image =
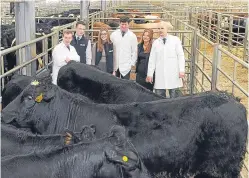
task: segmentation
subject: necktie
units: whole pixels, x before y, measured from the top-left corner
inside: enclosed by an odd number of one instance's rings
[[[77,45],[80,39],[80,37],[77,37],[76,40]]]
[[[70,47],[68,46],[66,46],[68,49],[70,52]]]
[[[165,45],[166,42],[166,38],[163,38],[163,42]]]
[[[124,37],[125,33],[125,32],[122,31],[122,37]]]

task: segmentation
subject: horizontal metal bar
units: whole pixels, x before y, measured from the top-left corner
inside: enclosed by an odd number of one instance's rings
[[[206,59],[207,59],[210,64],[212,64],[212,60],[206,56],[205,55],[202,51],[199,50],[201,49],[196,48],[196,49],[200,54],[201,55]]]
[[[245,164],[245,160],[243,164],[243,165],[247,171],[248,172],[249,171],[247,165]],[[248,153],[247,152],[247,154],[248,154]]]
[[[204,75],[207,80],[208,78],[208,80],[211,84],[211,79],[208,75],[208,73],[207,75],[199,65],[200,64],[196,63],[195,64],[199,69],[203,75]]]
[[[170,31],[167,33],[192,33],[192,31],[189,31],[185,30],[187,31],[181,30],[177,31]],[[132,28],[129,28],[134,32],[143,32],[144,31],[144,28],[142,28],[143,30],[132,30]],[[85,32],[99,32],[99,30],[85,30]],[[107,30],[110,32],[114,32],[116,30]],[[77,29],[71,29],[70,30],[74,31]],[[157,33],[159,32],[154,32]]]
[[[148,12],[115,12],[115,14],[146,14],[144,13],[153,14],[163,14],[166,12],[163,12],[159,11],[161,12],[154,11],[156,12],[150,11],[146,11]]]
[[[216,44],[214,43],[200,34],[201,33],[197,33],[197,36],[207,42],[211,45],[212,45]]]
[[[50,19],[63,20],[63,19],[70,20],[74,20],[79,18],[76,17],[35,17],[35,19]]]
[[[207,91],[206,90],[201,83],[197,78],[195,75],[194,77],[197,82],[197,84],[198,82],[201,87],[203,91]],[[196,88],[197,90],[197,87]]]
[[[24,47],[40,41],[51,36],[55,35],[56,33],[57,32],[53,32],[47,35],[45,35],[41,37],[35,39],[31,41],[25,42],[10,48],[8,48],[4,50],[3,49],[0,53],[2,57],[3,56],[7,54],[17,50]]]
[[[191,54],[191,52],[185,48],[183,49],[189,54]]]
[[[227,74],[219,67],[217,67],[218,71],[220,72],[232,83],[243,93],[248,97],[249,96],[249,92],[248,94],[247,91],[245,91],[236,81],[232,81],[234,80]]]
[[[56,34],[56,32],[53,32],[49,34],[43,36],[27,42],[22,43],[13,47],[6,49],[0,52],[1,56],[3,56],[9,53],[17,50],[24,47],[32,44],[42,40],[46,38],[50,37]],[[59,30],[59,31],[67,27],[69,27],[75,24],[73,23],[75,22],[61,26],[59,26],[53,29]]]
[[[46,55],[47,53],[45,52],[43,53],[42,53],[38,55],[34,58],[24,63],[20,64],[20,65],[15,67],[12,69],[1,75],[0,74],[0,79],[1,79],[9,75],[10,75],[15,72],[23,68],[24,67],[25,67],[35,61],[39,58],[40,58]]]
[[[218,46],[218,49],[222,52],[226,54],[226,55],[230,57],[234,60],[239,63],[244,67],[246,67],[248,69],[249,68],[249,64],[245,62],[239,58],[237,57],[233,54],[228,51],[227,51],[223,48],[220,46]]]
[[[167,18],[128,18],[131,20],[170,20]],[[106,18],[95,18],[95,20],[118,20],[121,18],[115,18],[110,17]]]

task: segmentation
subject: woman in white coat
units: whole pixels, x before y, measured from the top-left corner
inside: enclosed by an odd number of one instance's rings
[[[174,27],[168,22],[160,22],[158,25],[160,37],[154,41],[151,51],[149,60],[147,76],[146,81],[152,83],[153,81],[153,74],[155,71],[155,81],[154,88],[156,93],[165,97],[166,97],[166,89],[170,90],[169,91],[170,98],[176,97],[177,88],[179,88],[183,86],[182,78],[184,78],[185,72],[185,63],[184,54],[180,39],[176,36],[170,35],[166,32]]]

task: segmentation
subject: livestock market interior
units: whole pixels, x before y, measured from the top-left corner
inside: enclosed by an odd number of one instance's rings
[[[77,21],[83,21],[86,25],[85,36],[90,39],[92,47],[97,41],[100,28],[105,26],[111,33],[119,28],[119,17],[128,16],[131,21],[129,26],[136,36],[139,43],[145,28],[149,28],[154,30],[154,40],[159,39],[158,24],[162,21],[170,22],[174,28],[169,31],[169,34],[177,36],[181,41],[183,48],[185,60],[185,76],[183,80],[183,86],[180,90],[183,98],[198,95],[207,92],[224,92],[228,93],[238,100],[247,110],[246,122],[248,125],[248,99],[249,93],[248,84],[249,37],[248,0],[133,0],[17,0],[1,0],[1,36],[0,101],[1,118],[5,116],[3,102],[4,94],[10,92],[4,89],[14,84],[10,82],[18,75],[25,76],[24,80],[28,83],[21,82],[25,87],[21,90],[17,88],[13,89],[17,98],[33,78],[41,76],[47,72],[51,72],[53,63],[52,54],[54,47],[62,41],[62,34],[65,29],[75,30]],[[239,178],[245,178],[249,177],[248,145],[247,144],[241,165]],[[125,173],[119,160],[115,160],[120,167],[117,172],[123,172],[119,176],[123,178],[147,177],[143,174]],[[226,178],[218,174],[198,176],[197,172],[192,174],[189,167],[189,178]],[[66,132],[66,142],[78,144],[75,138],[78,133]],[[156,178],[163,177],[175,177],[169,172],[147,176]],[[65,175],[52,175],[48,177],[81,177],[76,174],[70,174],[65,171]],[[136,82],[136,69],[133,65],[130,77],[131,81]],[[8,160],[13,158],[2,156],[2,163],[7,165]],[[141,165],[147,165],[148,160],[138,159]],[[14,166],[12,171],[21,170],[23,165]],[[27,129],[27,125],[23,126],[23,122],[17,126],[19,131],[23,127]],[[128,157],[123,155],[123,162],[129,164]],[[105,177],[116,177],[109,174],[103,170]],[[234,134],[235,142],[239,142],[239,136]],[[109,166],[104,169],[113,171],[114,167]],[[179,174],[174,178],[186,178]],[[184,174],[184,166],[179,170]],[[93,174],[92,178],[102,177]],[[132,145],[128,149],[136,150]],[[151,171],[145,166],[149,173]],[[2,135],[2,140],[6,140]],[[231,176],[227,173],[227,178]]]

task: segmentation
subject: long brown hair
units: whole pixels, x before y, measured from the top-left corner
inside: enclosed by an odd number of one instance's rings
[[[144,52],[146,53],[150,53],[153,41],[153,30],[149,28],[145,29],[142,35],[140,43],[141,44],[143,45],[144,43],[143,37],[146,32],[148,32],[148,35],[150,39],[149,43],[147,47]]]
[[[104,45],[101,38],[101,34],[104,30],[107,34],[107,38],[106,42],[109,44],[111,44],[110,35],[108,29],[104,27],[101,27],[100,31],[99,32],[98,39],[97,50],[100,52],[102,52],[104,48]]]

